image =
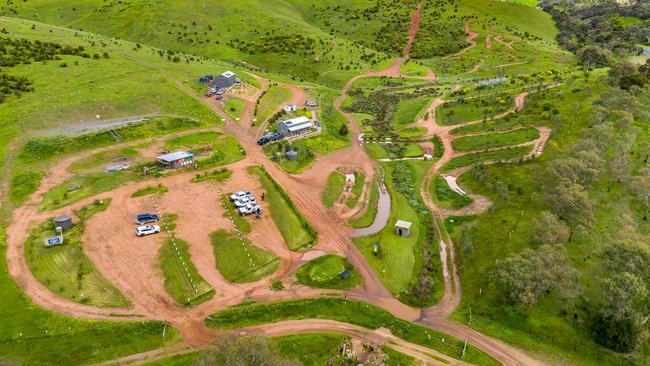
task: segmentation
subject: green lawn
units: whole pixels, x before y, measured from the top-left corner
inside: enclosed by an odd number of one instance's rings
[[[336,200],[341,194],[346,183],[345,176],[337,171],[333,171],[329,176],[325,188],[321,194],[321,201],[325,207],[332,208]]]
[[[402,65],[400,69],[400,73],[405,75],[412,76],[423,77],[427,75],[427,70],[422,66],[414,62],[408,61]]]
[[[44,175],[44,173],[37,171],[20,171],[14,173],[10,183],[10,187],[9,196],[11,203],[17,206],[21,205],[31,194],[37,190]]]
[[[473,199],[465,195],[462,195],[452,190],[441,175],[437,175],[432,183],[432,197],[435,197],[438,204],[444,208],[455,209],[459,209],[472,203]]]
[[[270,206],[271,216],[275,224],[282,235],[289,249],[296,251],[306,251],[316,243],[317,237],[316,233],[309,223],[295,207],[286,193],[270,176],[262,167],[256,166],[248,168],[249,173],[258,175],[266,191],[266,198],[269,202]]]
[[[377,204],[379,197],[379,189],[376,182],[374,180],[370,185],[370,193],[367,205],[368,207],[363,215],[357,218],[352,219],[348,221],[348,225],[354,228],[361,228],[370,226],[373,223],[377,213]]]
[[[336,255],[326,255],[312,260],[300,267],[296,275],[298,282],[304,285],[315,288],[334,289],[348,290],[353,288],[362,283],[362,279],[346,258]],[[340,275],[346,270],[350,277],[344,278]]]
[[[271,341],[280,356],[286,359],[298,360],[304,366],[321,366],[326,365],[329,360],[337,351],[340,344],[349,337],[332,333],[307,333],[305,334],[297,334],[271,338]]]
[[[514,101],[512,95],[492,95],[474,99],[460,100],[449,102],[437,108],[436,113],[436,123],[446,125],[454,125],[466,122],[490,118],[513,107]]]
[[[246,101],[242,99],[235,97],[231,96],[224,102],[224,110],[231,118],[238,121],[246,105]]]
[[[154,194],[161,195],[167,192],[168,192],[168,188],[161,184],[151,186],[140,189],[135,191],[131,196],[133,198],[151,195]]]
[[[249,240],[244,237],[242,241],[235,233],[223,230],[219,230],[211,234],[212,244],[216,261],[217,268],[227,281],[238,283],[255,282],[271,274],[276,271],[279,265],[279,259],[272,254],[251,244]]]
[[[350,209],[356,207],[362,194],[365,183],[365,175],[359,172],[355,172],[355,183],[351,191],[354,195],[346,200],[345,203]]]
[[[413,366],[417,365],[416,360],[414,357],[404,354],[393,349],[387,346],[383,346],[382,351],[388,355],[388,358],[385,365],[388,366]]]
[[[478,162],[506,160],[515,159],[523,156],[531,152],[533,147],[532,146],[526,146],[510,148],[488,152],[468,154],[459,156],[453,158],[442,167],[441,171],[444,172],[450,171],[460,167],[468,166]]]
[[[452,145],[456,151],[471,151],[488,149],[492,148],[517,145],[540,138],[540,134],[538,130],[534,128],[522,128],[512,131],[473,136],[460,137],[454,140]]]
[[[277,109],[283,106],[283,103],[291,98],[291,92],[288,88],[280,86],[270,86],[265,93],[258,101],[255,117],[257,118],[257,122],[261,124],[267,120],[273,113]]]
[[[353,324],[372,329],[376,329],[381,327],[389,329],[395,336],[410,342],[434,349],[452,357],[459,358],[464,344],[464,340],[459,340],[426,327],[398,319],[385,310],[376,306],[352,300],[346,300],[339,298],[311,298],[300,300],[261,304],[243,305],[232,307],[213,314],[205,320],[206,324],[213,328],[220,328],[231,329],[286,320],[313,319],[329,319]],[[462,361],[478,365],[500,365],[497,361],[468,343],[465,356]]]
[[[85,254],[82,249],[81,235],[84,229],[83,221],[75,223],[72,228],[64,231],[64,244],[47,248],[44,244],[44,239],[57,235],[52,220],[47,220],[31,231],[24,248],[25,259],[31,271],[38,281],[57,295],[75,302],[103,307],[125,307],[131,304],[102,274]],[[89,218],[95,212],[105,209],[107,205],[93,205],[89,210],[81,209],[83,219]]]
[[[221,168],[211,172],[207,172],[198,174],[189,181],[192,183],[199,183],[209,181],[219,182],[223,182],[230,178],[232,171],[226,168]]]
[[[219,132],[211,131],[205,132],[200,132],[181,136],[169,139],[165,141],[165,149],[171,150],[186,149],[201,147],[203,145],[211,145],[218,141],[218,140],[223,134]]]
[[[192,360],[201,352],[199,350],[194,352],[186,353],[165,358],[160,359],[155,361],[144,363],[143,366],[184,366],[191,365]]]
[[[166,239],[160,250],[159,261],[164,278],[164,286],[168,293],[180,304],[187,306],[192,306],[197,305],[210,299],[214,296],[215,291],[200,275],[193,264],[190,256],[188,243],[175,237]]]
[[[411,99],[404,99],[400,101],[393,116],[392,125],[395,127],[401,127],[415,122],[420,114],[422,113],[431,102],[433,98],[432,96],[425,96]]]
[[[396,131],[399,136],[405,138],[410,138],[419,137],[424,135],[427,133],[427,129],[423,127],[407,127]]]

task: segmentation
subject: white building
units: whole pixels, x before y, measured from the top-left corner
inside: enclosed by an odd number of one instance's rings
[[[294,136],[309,132],[313,125],[310,119],[304,116],[303,116],[279,122],[278,128],[278,132],[282,134],[283,136],[288,137]]]

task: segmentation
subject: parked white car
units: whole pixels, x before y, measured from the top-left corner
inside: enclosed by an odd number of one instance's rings
[[[240,192],[236,192],[230,196],[230,200],[233,201],[235,201],[242,198],[249,197],[249,198],[254,196],[253,195],[252,192],[244,191],[238,191]]]
[[[160,227],[156,225],[145,225],[143,226],[138,226],[135,231],[137,236],[140,237],[153,234],[160,233]]]
[[[251,197],[242,197],[244,198],[240,198],[234,201],[234,204],[237,208],[242,207],[248,204],[256,205],[256,202],[255,198]]]
[[[250,203],[243,206],[238,209],[239,214],[242,216],[248,215],[256,212],[262,208],[259,205],[255,204],[250,204]]]

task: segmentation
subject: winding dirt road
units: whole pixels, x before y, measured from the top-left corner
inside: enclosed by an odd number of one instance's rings
[[[11,224],[7,231],[7,258],[9,271],[27,295],[37,304],[48,309],[76,317],[99,319],[165,319],[180,330],[185,345],[200,349],[210,343],[216,332],[206,327],[203,321],[209,314],[249,299],[261,302],[319,296],[323,294],[342,294],[336,291],[317,290],[295,285],[283,291],[271,291],[270,281],[281,280],[287,284],[297,268],[303,263],[302,254],[288,251],[269,217],[259,221],[250,235],[253,244],[266,249],[283,258],[280,269],[269,278],[249,284],[234,284],[225,280],[216,269],[207,235],[211,230],[231,228],[217,202],[220,191],[208,184],[198,184],[187,190],[187,182],[193,176],[191,172],[124,185],[114,191],[87,198],[64,208],[44,213],[37,210],[44,193],[70,176],[67,168],[75,160],[100,150],[95,150],[70,158],[66,158],[51,167],[39,188],[24,205],[14,211]],[[258,180],[244,172],[247,165],[262,165],[285,190],[297,208],[313,226],[320,239],[312,251],[339,253],[348,257],[363,279],[365,287],[347,291],[346,296],[380,306],[401,319],[416,321],[469,342],[507,365],[536,365],[540,363],[524,352],[458,323],[447,320],[459,304],[461,297],[460,279],[456,269],[453,244],[438,226],[441,258],[445,264],[445,294],[436,306],[421,310],[402,304],[386,289],[373,269],[349,238],[351,231],[340,216],[324,207],[320,201],[320,190],[313,187],[323,187],[330,172],[339,167],[349,167],[363,171],[370,178],[375,172],[376,162],[368,157],[358,139],[360,129],[353,117],[344,113],[350,124],[352,142],[349,147],[320,157],[314,165],[300,175],[289,175],[268,159],[256,144],[256,128],[250,128],[254,102],[269,85],[259,77],[262,87],[249,99],[239,122],[233,121],[215,100],[199,96],[187,86],[176,80],[178,88],[205,104],[224,119],[225,127],[216,129],[226,131],[237,137],[247,154],[246,158],[228,166],[234,173],[229,181],[219,186],[221,191],[236,190],[243,185],[253,190],[262,190]],[[102,273],[134,303],[129,309],[101,308],[80,304],[60,298],[36,280],[25,263],[23,246],[30,229],[34,224],[61,213],[71,214],[73,210],[108,195],[114,200],[107,211],[97,214],[88,221],[88,229],[83,238],[87,252]],[[147,198],[131,200],[130,194],[137,189],[163,182],[171,190],[156,203],[162,211],[179,213],[177,235],[191,243],[191,254],[198,271],[218,293],[214,298],[193,308],[185,308],[175,303],[166,292],[157,269],[156,256],[161,241],[146,237],[139,246],[129,246],[133,239],[127,231],[109,232],[107,228],[125,226],[135,212],[152,208]],[[330,331],[395,344],[396,349],[436,365],[436,360],[426,355],[433,354],[455,365],[465,364],[433,351],[398,339],[383,331],[370,331],[347,324],[316,320],[307,320],[298,322],[283,322],[251,328],[272,335],[300,332]],[[435,109],[444,102],[437,98],[430,107],[430,117],[418,122],[427,127],[429,133],[440,136],[445,148],[442,158],[435,162],[423,181],[421,191],[428,208],[438,217],[443,217],[442,213],[434,204],[426,188],[437,171],[456,154],[451,144],[454,137],[448,133],[453,127],[435,124]],[[353,82],[363,77],[376,76],[400,77],[399,71],[408,55],[417,33],[422,9],[419,5],[413,15],[409,37],[402,58],[395,61],[389,69],[379,72],[369,72],[351,79],[345,86],[334,105],[338,110]],[[209,211],[211,219],[200,233],[189,232],[190,224]],[[534,154],[540,153],[551,131],[535,142]],[[465,24],[469,42],[475,44],[476,33],[471,32],[469,20]],[[514,109],[523,107],[525,95],[519,95]],[[299,100],[304,98],[292,87],[292,98]],[[423,80],[436,80],[432,70]],[[197,203],[190,205],[182,204],[189,201]]]

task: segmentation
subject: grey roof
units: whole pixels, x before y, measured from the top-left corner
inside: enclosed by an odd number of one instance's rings
[[[177,160],[184,159],[189,157],[193,157],[193,154],[185,151],[177,151],[179,152],[175,152],[159,156],[157,159],[163,161],[168,162],[172,162]]]
[[[303,130],[301,129],[311,128],[312,126],[310,119],[304,116],[303,116],[292,119],[283,121],[281,123],[285,125],[289,131],[293,132],[294,131]]]
[[[397,220],[395,227],[407,229],[411,229],[410,228],[412,224],[413,223],[401,220]]]
[[[230,78],[236,75],[234,73],[230,71],[227,71],[221,74],[221,76],[223,76],[227,78]]]

